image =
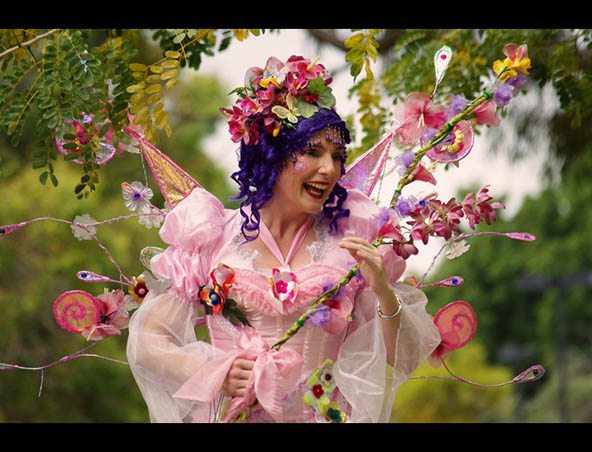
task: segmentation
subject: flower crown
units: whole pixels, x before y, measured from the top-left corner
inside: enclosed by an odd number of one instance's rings
[[[324,66],[317,63],[318,58],[312,62],[300,56],[292,56],[284,63],[274,56],[269,58],[264,69],[253,67],[247,70],[245,77],[245,86],[237,88],[230,93],[237,93],[239,98],[232,108],[221,108],[220,110],[228,119],[229,130],[233,142],[243,141],[247,145],[256,145],[262,132],[266,132],[273,136],[278,136],[282,124],[292,128],[298,121],[299,116],[309,118],[321,108],[332,109],[335,105],[335,99],[329,86],[332,80]]]

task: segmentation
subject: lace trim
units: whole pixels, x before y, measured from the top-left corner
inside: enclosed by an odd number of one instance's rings
[[[328,226],[326,222],[321,218],[317,216],[313,227],[316,235],[316,241],[307,246],[307,250],[311,257],[311,262],[319,262],[323,257],[327,249],[328,245]]]
[[[249,251],[248,249],[241,245],[244,239],[237,221],[234,228],[235,230],[235,234],[230,242],[230,246],[234,254],[237,256],[247,264],[249,268],[254,269],[253,261],[260,255],[258,250]]]

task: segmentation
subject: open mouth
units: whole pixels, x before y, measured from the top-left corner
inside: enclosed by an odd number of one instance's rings
[[[312,197],[316,199],[322,199],[329,185],[324,183],[310,182],[308,183],[304,183],[303,186],[306,192]]]

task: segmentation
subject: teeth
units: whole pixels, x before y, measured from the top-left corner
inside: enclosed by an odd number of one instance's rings
[[[308,186],[320,191],[324,191],[326,187],[327,186],[323,184],[311,183],[307,183]]]

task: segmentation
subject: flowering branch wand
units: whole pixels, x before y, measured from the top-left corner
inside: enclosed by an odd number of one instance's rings
[[[402,188],[410,183],[414,180],[413,173],[420,161],[430,149],[442,142],[449,134],[453,129],[456,124],[462,120],[468,119],[475,108],[486,101],[492,99],[492,95],[485,90],[482,95],[478,97],[464,107],[462,111],[450,119],[436,134],[429,142],[416,152],[413,160],[400,180],[395,191],[390,203],[390,208],[393,208],[401,193]],[[287,330],[282,338],[271,347],[276,351],[300,329],[308,318],[316,311],[318,307],[325,303],[353,278],[358,273],[358,266],[356,263],[349,271],[336,285],[316,298],[309,309],[302,314],[291,327]],[[379,237],[371,244],[376,247],[382,244],[400,244],[411,243],[411,239],[405,242],[400,242],[393,239],[386,239]],[[505,66],[498,75],[498,81],[504,73],[511,69]]]
[[[400,180],[389,205],[393,208],[397,200],[401,193],[402,188],[414,180],[412,175],[415,168],[428,151],[445,139],[457,123],[464,119],[468,119],[474,108],[486,101],[491,99],[493,97],[485,90],[482,95],[472,101],[458,114],[449,120],[441,130],[424,146],[415,153],[415,156],[412,162],[408,167],[404,175]]]
[[[456,123],[467,117],[475,107],[492,97],[489,93],[485,92],[479,97],[465,107],[463,111],[454,117],[423,147],[415,153],[415,157],[413,161],[409,166],[403,178],[400,180],[390,204],[391,209],[393,207],[403,187],[413,181],[412,173],[415,168],[423,156],[432,148],[442,141],[451,131]],[[330,300],[332,296],[336,294],[340,288],[348,284],[351,279],[357,274],[358,266],[356,263],[349,271],[337,284],[314,300],[310,308],[302,314],[291,327],[287,330],[282,338],[275,344],[271,347],[276,351],[300,329],[308,318],[316,311],[319,306]],[[383,243],[383,237],[379,237],[371,244],[376,247]],[[393,244],[393,240],[389,239],[384,243]],[[398,243],[408,243],[406,242],[395,242]]]

